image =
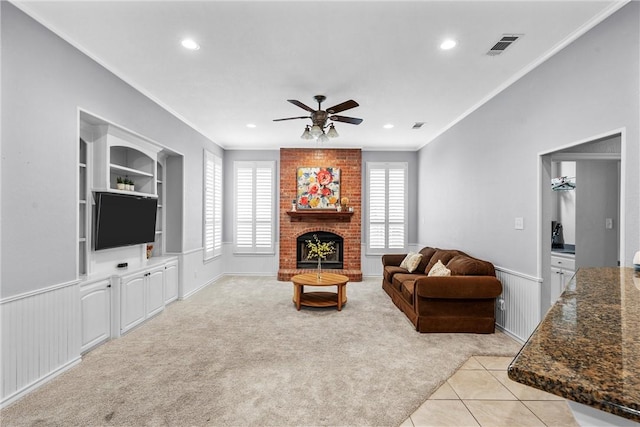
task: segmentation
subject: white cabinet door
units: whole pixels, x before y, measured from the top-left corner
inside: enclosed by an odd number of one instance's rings
[[[141,273],[137,275],[126,276],[122,278],[121,287],[121,332],[125,332],[140,323],[146,318],[145,303],[145,295],[146,273]]]
[[[86,286],[82,286],[80,291],[81,309],[81,352],[85,352],[110,338],[110,324],[111,320],[110,315],[111,306],[110,299],[111,295],[110,280],[104,280]]]
[[[563,293],[569,283],[573,277],[575,273],[575,271],[564,269],[563,268],[562,281],[562,291]]]
[[[151,316],[163,310],[164,308],[164,269],[160,269],[146,273],[147,289],[147,317]]]
[[[562,276],[564,271],[561,268],[551,267],[550,292],[550,302],[552,306],[556,301],[563,291],[563,283],[564,281]]]
[[[164,282],[164,286],[165,303],[167,304],[177,299],[178,297],[178,262],[170,262],[165,267]]]
[[[563,293],[573,276],[575,272],[574,271],[556,267],[551,267],[551,278],[550,301],[552,305],[555,303],[559,296]]]

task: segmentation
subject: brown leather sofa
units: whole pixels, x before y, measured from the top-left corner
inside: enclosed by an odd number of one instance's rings
[[[448,250],[426,247],[419,252],[423,255],[419,265],[413,273],[399,266],[407,254],[387,254],[382,256],[383,270],[383,279],[382,286],[394,303],[410,320],[419,332],[448,332],[491,333],[495,332],[495,300],[502,292],[502,285],[495,275],[494,265],[489,262],[477,259],[457,250]],[[429,271],[440,260],[451,272],[451,276],[428,276]]]

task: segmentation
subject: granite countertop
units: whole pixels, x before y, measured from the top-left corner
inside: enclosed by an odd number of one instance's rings
[[[513,380],[616,415],[640,422],[640,275],[631,268],[580,268],[563,293],[547,314],[508,368],[508,376]]]

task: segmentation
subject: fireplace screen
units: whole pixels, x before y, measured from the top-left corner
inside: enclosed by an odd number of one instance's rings
[[[296,252],[297,258],[296,268],[317,268],[317,258],[307,259],[308,253],[306,242],[308,240],[314,241],[314,235],[316,235],[321,242],[333,241],[334,245],[335,251],[322,260],[322,269],[343,269],[343,238],[336,234],[329,232],[319,231],[317,232],[312,232],[301,235],[297,238],[297,248]]]

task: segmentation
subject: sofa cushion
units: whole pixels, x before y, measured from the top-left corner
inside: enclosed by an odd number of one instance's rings
[[[401,294],[404,299],[413,306],[413,297],[415,286],[415,280],[406,280],[402,283],[401,290]]]
[[[451,272],[439,259],[436,264],[432,267],[428,274],[428,276],[451,276]]]
[[[495,276],[495,270],[492,263],[467,256],[459,255],[452,258],[445,266],[450,270],[452,275],[480,275]]]
[[[437,249],[431,258],[424,271],[425,274],[428,274],[432,267],[439,261],[446,266],[449,261],[454,257],[458,255],[465,255],[459,251],[455,250],[451,250]]]
[[[396,273],[407,273],[409,272],[405,269],[398,266],[385,266],[383,270],[383,272],[384,280],[388,282],[388,283],[392,283],[393,277]]]
[[[405,268],[409,273],[411,273],[416,270],[422,258],[422,254],[418,253],[409,252],[405,258],[400,265],[401,268]]]
[[[422,258],[416,270],[416,271],[421,273],[423,272],[428,273],[428,269],[427,271],[426,268],[437,249],[435,248],[429,247],[425,247],[418,252],[422,254]]]
[[[407,281],[414,281],[418,278],[423,277],[428,277],[424,274],[410,273],[397,273],[393,275],[392,285],[394,289],[401,291],[403,283]]]

